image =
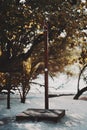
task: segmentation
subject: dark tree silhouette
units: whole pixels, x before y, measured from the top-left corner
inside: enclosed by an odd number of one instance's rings
[[[70,0],[70,2],[72,5],[76,5],[77,4],[77,0]]]

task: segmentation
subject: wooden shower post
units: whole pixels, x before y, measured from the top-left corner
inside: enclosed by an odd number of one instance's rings
[[[44,53],[45,57],[44,55],[45,61],[44,59],[45,63],[45,109],[49,109],[49,105],[48,96],[48,26],[46,21],[44,24],[44,51],[45,55]]]

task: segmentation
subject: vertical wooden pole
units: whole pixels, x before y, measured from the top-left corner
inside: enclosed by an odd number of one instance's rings
[[[10,109],[10,95],[11,83],[11,79],[9,78],[11,78],[9,73],[8,72],[7,79],[8,77],[7,82],[7,91],[8,89],[7,98],[7,109]]]
[[[7,109],[10,109],[10,89],[8,87],[7,99]]]
[[[48,26],[46,22],[44,24],[44,43],[45,57],[45,109],[49,109],[48,95]]]

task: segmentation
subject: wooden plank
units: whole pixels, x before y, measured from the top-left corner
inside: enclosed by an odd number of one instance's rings
[[[16,116],[16,120],[19,121],[27,120],[38,121],[52,121],[56,122],[62,118],[65,114],[65,110],[53,109],[28,109],[23,112],[17,115]]]

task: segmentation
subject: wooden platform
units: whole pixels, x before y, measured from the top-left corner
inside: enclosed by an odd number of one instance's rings
[[[26,120],[30,121],[28,120],[33,121],[51,121],[58,122],[65,114],[65,110],[51,109],[45,109],[47,110],[43,109],[27,109],[27,110],[17,115],[16,116],[16,121],[21,121]]]

